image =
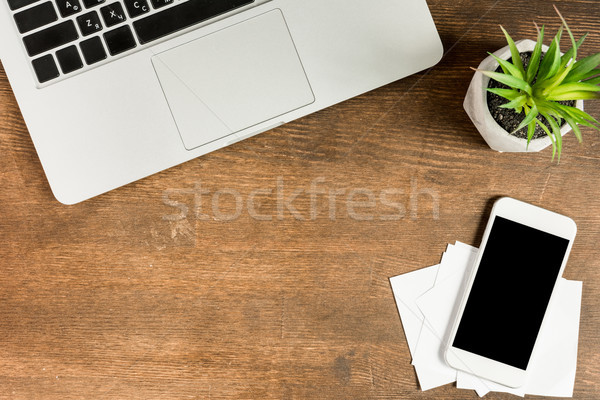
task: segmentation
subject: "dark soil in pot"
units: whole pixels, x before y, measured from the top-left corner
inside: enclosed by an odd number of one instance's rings
[[[487,92],[487,100],[488,108],[495,121],[505,130],[511,134],[519,125],[525,117],[524,113],[517,113],[512,109],[507,109],[499,107],[509,101],[495,94]],[[532,54],[532,52],[525,52],[520,54],[524,67],[527,68]],[[489,80],[488,88],[507,88],[509,87],[492,79]],[[512,134],[518,138],[527,139],[527,127],[525,127]],[[535,139],[546,136],[545,131],[540,127],[536,125],[535,131],[533,139]],[[570,106],[575,106],[576,101],[562,101],[558,103]],[[539,118],[550,130],[550,126],[545,118],[540,116]],[[565,122],[561,119],[558,123],[562,126]],[[499,66],[495,72],[503,72]],[[512,57],[508,60],[512,63]]]

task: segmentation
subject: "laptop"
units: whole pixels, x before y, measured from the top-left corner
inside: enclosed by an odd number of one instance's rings
[[[432,66],[441,59],[443,48],[425,0],[40,0],[2,0],[0,6],[0,57],[54,195],[63,204],[74,204],[312,113]]]

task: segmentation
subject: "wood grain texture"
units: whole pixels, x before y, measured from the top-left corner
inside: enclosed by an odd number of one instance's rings
[[[539,0],[524,2],[454,0],[428,0],[447,52],[437,67],[75,206],[62,206],[53,198],[6,77],[0,68],[0,339],[0,399],[476,399],[475,393],[449,385],[426,392],[420,392],[389,283],[389,277],[437,263],[447,243],[457,240],[478,246],[492,201],[499,196],[511,196],[572,216],[580,229],[564,276],[584,282],[578,365],[574,399],[600,399],[600,135],[586,128],[581,146],[572,135],[566,136],[561,165],[551,164],[549,149],[537,154],[502,154],[489,150],[461,108],[473,67],[489,52],[505,45],[498,23],[504,25],[515,39],[534,36],[533,19],[552,30],[559,26],[550,2]],[[600,51],[600,9],[596,0],[556,0],[577,36],[590,31],[583,53],[587,55]],[[586,110],[599,117],[600,103],[587,102]],[[508,399],[514,396],[493,394],[489,398]]]

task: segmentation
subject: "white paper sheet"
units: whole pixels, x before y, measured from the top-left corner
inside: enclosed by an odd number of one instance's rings
[[[390,280],[419,381],[422,391],[457,381],[457,387],[463,389],[474,389],[481,397],[490,391],[506,392],[522,396],[526,393],[543,396],[572,397],[576,367],[582,283],[560,279],[555,299],[549,308],[547,321],[543,327],[537,347],[530,363],[528,382],[522,388],[514,389],[453,369],[444,362],[442,351],[462,289],[462,285],[477,252],[476,248],[458,242],[454,245],[449,245],[439,265],[434,266],[391,278]]]
[[[439,268],[434,287],[418,298],[416,302],[425,318],[423,326],[430,329],[422,329],[413,359],[413,364],[416,369],[422,389],[425,390],[447,384],[456,381],[456,370],[447,365],[443,357],[443,343],[448,321],[437,319],[428,318],[419,305],[423,297],[435,297],[439,288],[447,286],[449,282],[463,278],[464,266],[468,265],[476,253],[462,243],[458,243],[454,246],[449,246],[443,256]],[[453,305],[452,301],[435,301],[435,307],[449,310],[445,314],[449,320]],[[444,311],[437,310],[441,315]],[[421,372],[428,369],[429,373]]]
[[[423,293],[432,288],[434,284],[438,269],[438,265],[429,267],[389,279],[390,281],[399,312],[411,355],[414,356],[424,318],[416,303],[417,298]]]
[[[438,270],[438,265],[437,265],[405,274],[400,277],[394,277],[390,279],[396,302],[398,308],[411,355],[414,357],[415,352],[423,324],[424,318],[416,303],[416,299],[424,292],[433,287]],[[419,370],[418,376],[420,384],[424,391],[430,384],[427,379],[435,373],[425,366]]]

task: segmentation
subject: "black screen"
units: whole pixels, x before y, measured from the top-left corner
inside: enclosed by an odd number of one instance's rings
[[[454,347],[521,369],[526,370],[543,318],[569,243],[566,239],[496,216],[453,343]]]

